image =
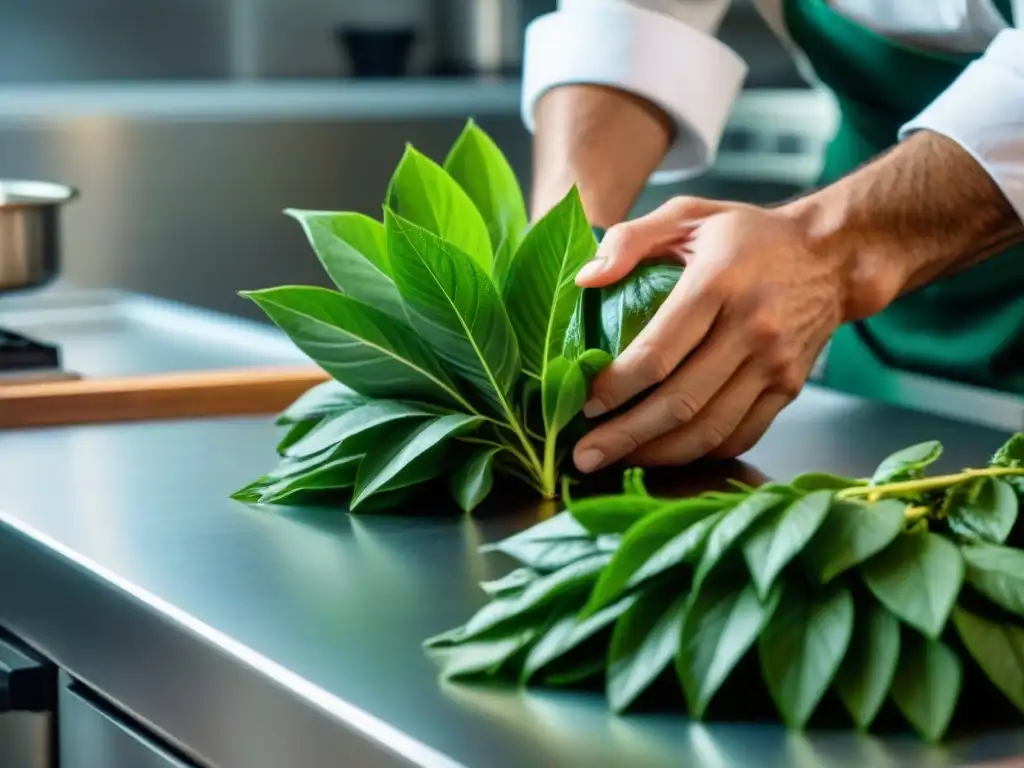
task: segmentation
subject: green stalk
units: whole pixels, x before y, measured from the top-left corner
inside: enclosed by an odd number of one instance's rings
[[[898,496],[945,488],[966,480],[981,477],[1024,476],[1024,469],[1004,467],[990,467],[982,469],[968,469],[958,474],[944,475],[872,486],[860,486],[843,489],[836,494],[838,498],[848,498],[868,497],[873,500],[881,498]]]
[[[556,485],[557,481],[556,472],[556,451],[557,433],[547,435],[545,440],[544,451],[542,483],[544,487],[544,492],[545,498],[550,499],[554,498],[557,493]]]

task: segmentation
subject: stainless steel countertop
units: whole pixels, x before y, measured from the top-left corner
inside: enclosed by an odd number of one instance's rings
[[[959,765],[1024,754],[1024,731],[996,733],[941,749],[921,749],[911,737],[877,740],[845,732],[792,735],[777,727],[718,724],[695,726],[672,716],[610,716],[600,698],[583,694],[508,691],[438,684],[436,667],[420,648],[422,639],[463,621],[486,600],[474,582],[500,574],[508,564],[476,553],[477,545],[531,524],[537,514],[492,509],[482,519],[430,518],[430,509],[409,509],[409,517],[347,516],[323,510],[291,513],[246,507],[227,498],[230,492],[270,466],[276,431],[267,418],[236,419],[11,431],[0,439],[0,622],[210,766],[225,768],[316,768],[330,765],[601,766],[867,766]],[[891,448],[935,437],[948,445],[942,464],[949,469],[984,459],[1006,436],[998,431],[863,403],[810,388],[783,414],[747,461],[767,476],[785,478],[809,468],[864,475]]]

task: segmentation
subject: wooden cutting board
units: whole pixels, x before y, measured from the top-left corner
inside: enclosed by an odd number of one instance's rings
[[[116,378],[0,383],[0,428],[47,426],[163,419],[175,419],[254,414],[270,414],[280,412],[304,392],[329,378],[323,370],[315,366],[276,367],[211,370],[152,374]]]

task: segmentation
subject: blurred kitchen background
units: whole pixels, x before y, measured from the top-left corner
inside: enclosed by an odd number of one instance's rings
[[[286,207],[357,210],[377,216],[388,178],[407,141],[439,160],[470,115],[491,133],[511,159],[525,187],[530,181],[530,138],[520,121],[518,80],[524,26],[534,17],[554,9],[556,0],[65,0],[0,0],[0,178],[44,179],[73,185],[82,195],[63,212],[62,282],[88,287],[118,287],[257,318],[258,314],[236,291],[285,283],[324,283],[324,278],[295,223],[280,213]],[[713,171],[699,179],[647,191],[637,212],[681,192],[766,203],[788,197],[812,183],[834,120],[831,101],[805,84],[748,1],[735,0],[719,35],[753,66]]]

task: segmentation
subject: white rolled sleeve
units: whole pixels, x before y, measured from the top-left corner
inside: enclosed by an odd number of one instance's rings
[[[541,96],[552,88],[569,84],[587,84],[613,87],[646,99],[667,113],[675,126],[674,141],[651,179],[652,183],[669,183],[698,175],[713,163],[724,128],[747,73],[747,65],[737,54],[713,36],[729,0],[691,0],[687,3],[652,0],[563,0],[558,11],[537,18],[527,28],[524,51],[522,116],[527,129],[534,131],[534,109]]]
[[[900,128],[900,138],[904,139],[916,132],[925,129],[941,134],[958,143],[982,166],[1005,195],[1020,217],[1024,220],[1024,29],[1006,29],[998,34],[982,56],[967,67],[955,81],[934,101],[913,119]]]

